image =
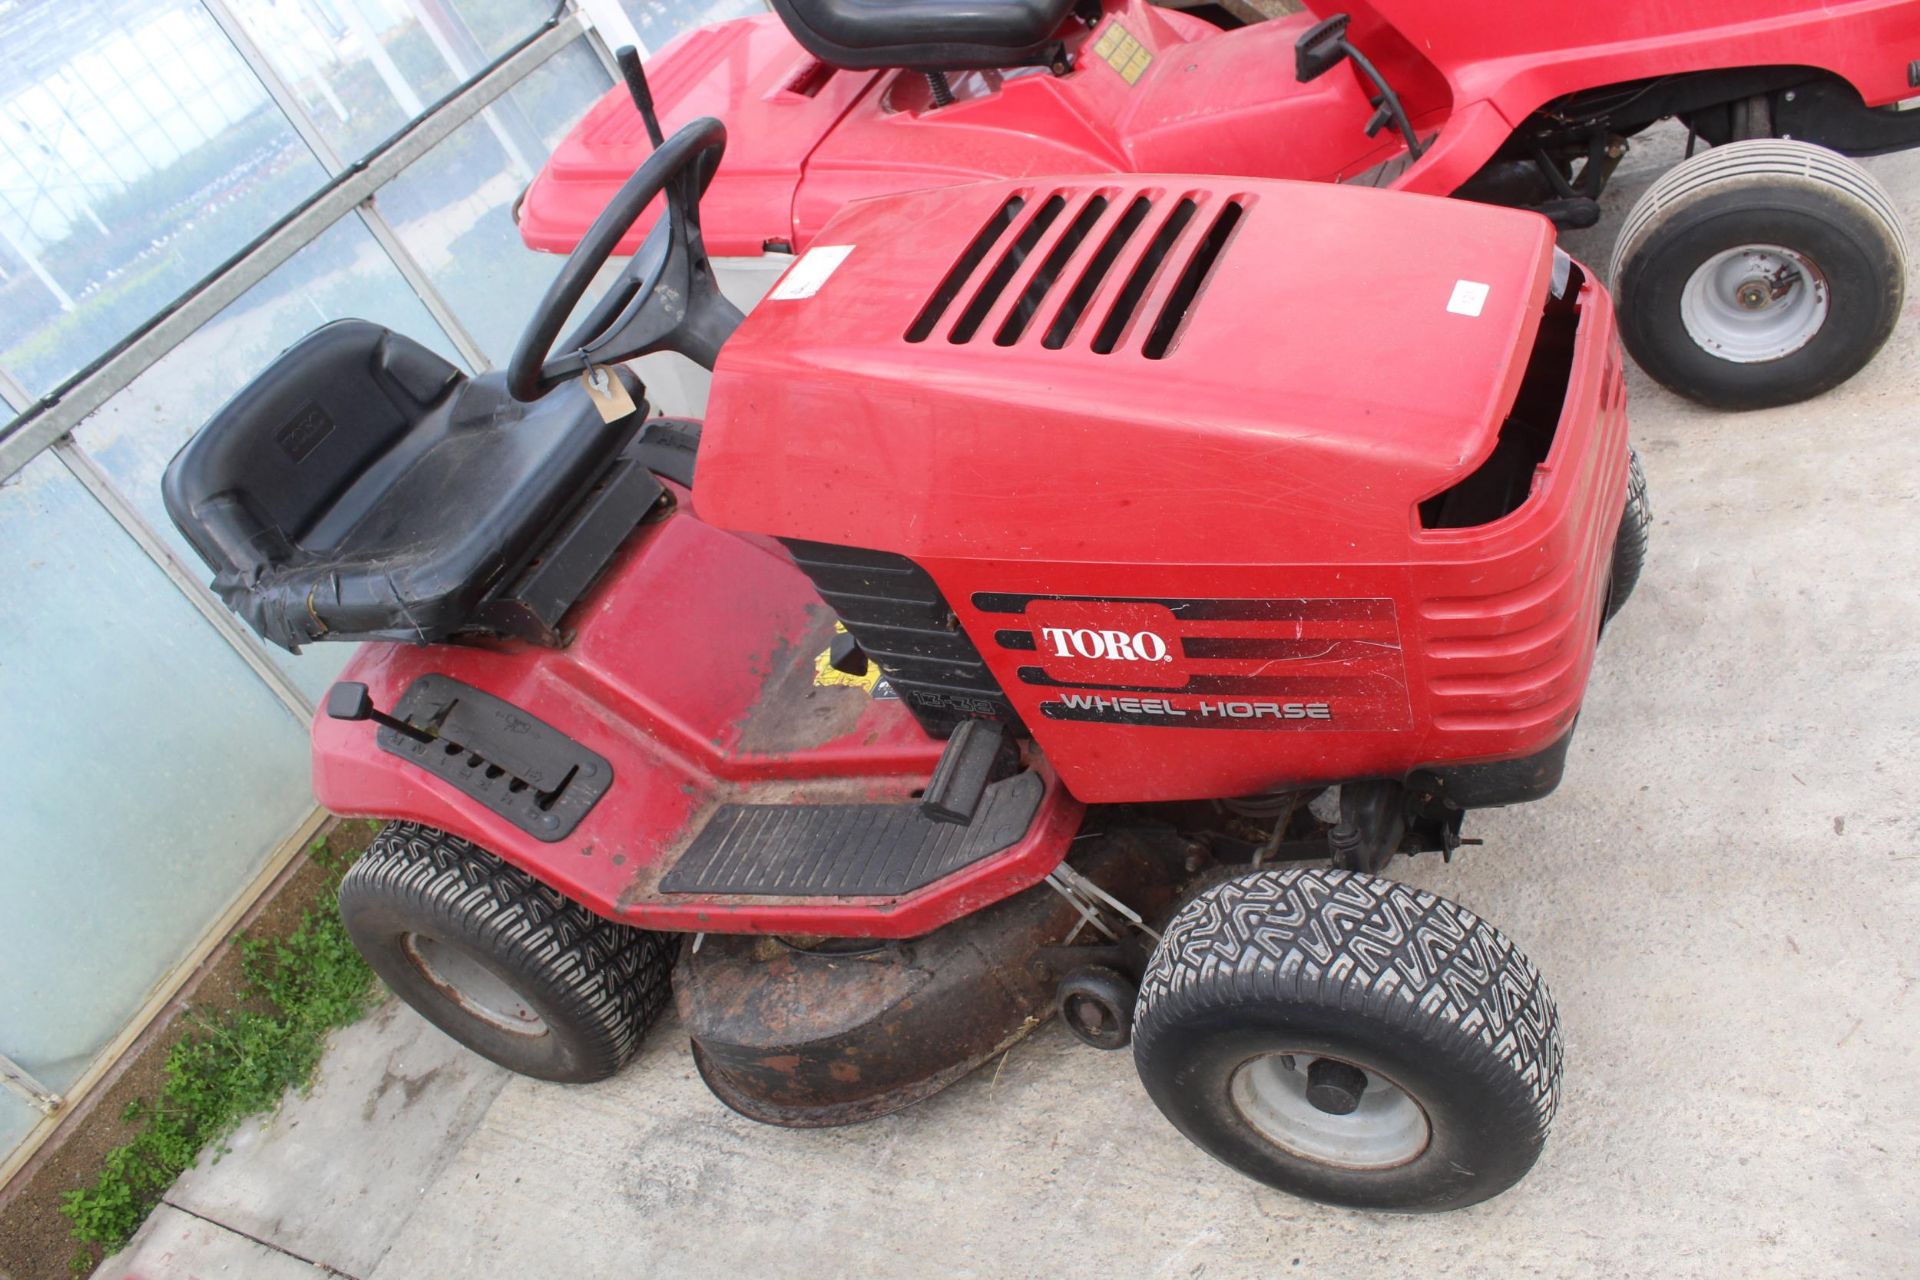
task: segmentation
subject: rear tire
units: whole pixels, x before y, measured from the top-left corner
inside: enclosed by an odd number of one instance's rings
[[[1630,447],[1626,503],[1613,549],[1607,599],[1604,611],[1603,624],[1612,620],[1631,596],[1643,569],[1653,517],[1644,474],[1636,451]]]
[[[1503,1192],[1529,1170],[1541,1151],[1558,1096],[1562,1051],[1555,1005],[1532,963],[1498,931],[1461,906],[1382,877],[1323,868],[1291,868],[1245,875],[1209,889],[1177,912],[1149,964],[1134,1016],[1134,1060],[1148,1092],[1167,1118],[1202,1149],[1259,1181],[1304,1198],[1358,1208],[1432,1212],[1466,1206]]]
[[[1633,207],[1615,246],[1610,273],[1624,344],[1648,375],[1677,393],[1718,408],[1747,409],[1795,403],[1835,387],[1863,368],[1890,336],[1902,308],[1908,252],[1897,208],[1885,189],[1860,166],[1832,151],[1796,140],[1759,139],[1729,143],[1683,161],[1659,179]]]
[[[339,892],[340,913],[350,937],[382,980],[421,1015],[465,1046],[513,1072],[545,1080],[582,1083],[611,1076],[629,1061],[669,998],[676,938],[607,921],[483,849],[451,834],[411,822],[389,822],[343,879]]]

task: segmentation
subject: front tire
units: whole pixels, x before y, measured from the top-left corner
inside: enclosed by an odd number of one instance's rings
[[[1680,163],[1660,178],[1633,207],[1616,244],[1610,271],[1624,345],[1647,373],[1672,391],[1718,408],[1749,409],[1797,402],[1835,387],[1863,368],[1890,336],[1902,308],[1908,254],[1903,227],[1891,196],[1865,169],[1832,151],[1796,140],[1758,139],[1720,145]]]
[[[1644,473],[1637,453],[1630,445],[1626,502],[1612,552],[1607,598],[1604,608],[1603,625],[1615,617],[1630,597],[1641,575],[1647,553],[1653,516]]]
[[[392,990],[429,1021],[468,1048],[518,1074],[559,1082],[586,1082],[610,1077],[629,1061],[669,998],[675,938],[606,921],[489,852],[458,837],[417,823],[395,821],[385,825],[341,882],[338,901],[344,926],[371,967]]]
[[[1206,891],[1177,912],[1148,966],[1135,1012],[1134,1053],[1147,1092],[1171,1122],[1205,1151],[1263,1183],[1311,1200],[1375,1210],[1439,1211],[1476,1203],[1509,1188],[1533,1165],[1542,1148],[1558,1097],[1562,1052],[1556,1008],[1538,972],[1509,940],[1465,908],[1383,877],[1323,868],[1294,868],[1243,875]]]

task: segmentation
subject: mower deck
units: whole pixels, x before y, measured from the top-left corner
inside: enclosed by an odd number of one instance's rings
[[[758,1121],[790,1127],[817,1127],[859,1122],[900,1109],[935,1093],[1019,1040],[1051,1014],[1059,978],[1082,964],[1088,949],[1059,945],[1084,926],[1074,902],[1049,886],[1038,886],[912,942],[851,945],[824,940],[712,937],[681,952],[674,979],[676,1003],[703,1080],[730,1108]],[[1187,842],[1170,829],[1148,825],[1087,832],[1073,859],[1076,872],[1149,918],[1166,914],[1193,873],[1186,868]]]
[[[682,490],[679,509],[636,532],[595,589],[569,616],[571,643],[536,665],[520,643],[433,647],[365,645],[342,677],[366,683],[375,704],[407,716],[429,706],[440,736],[420,744],[390,729],[322,718],[315,723],[315,790],[335,812],[412,819],[475,841],[604,916],[655,929],[913,937],[1038,882],[1062,859],[1082,812],[1044,763],[991,786],[971,825],[932,823],[916,802],[942,752],[900,702],[825,667],[835,619],[791,560],[772,543],[717,531],[689,513]],[[561,767],[542,772],[536,755],[558,757]]]

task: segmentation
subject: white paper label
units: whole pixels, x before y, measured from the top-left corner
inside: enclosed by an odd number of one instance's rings
[[[854,250],[855,245],[833,245],[812,247],[796,262],[767,296],[773,300],[790,300],[810,297],[817,293],[833,273]]]
[[[1481,314],[1491,287],[1485,283],[1462,279],[1456,281],[1446,308],[1448,312],[1476,318]]]

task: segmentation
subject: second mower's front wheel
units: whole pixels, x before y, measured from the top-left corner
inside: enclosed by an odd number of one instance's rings
[[[1471,1205],[1507,1189],[1528,1171],[1541,1151],[1557,1099],[1562,1053],[1556,1010],[1544,982],[1524,955],[1496,929],[1452,902],[1381,877],[1321,867],[1251,873],[1213,887],[1184,906],[1171,921],[1141,984],[1134,1025],[1135,1064],[1150,1096],[1177,1128],[1208,1153],[1260,1181],[1305,1198],[1368,1210],[1439,1211]]]
[[[547,1080],[583,1083],[612,1075],[636,1054],[641,1037],[669,1000],[675,938],[607,921],[476,845],[443,831],[410,822],[389,822],[343,879],[338,895],[342,920],[351,938],[379,977],[415,1010],[463,1045],[513,1072]]]

